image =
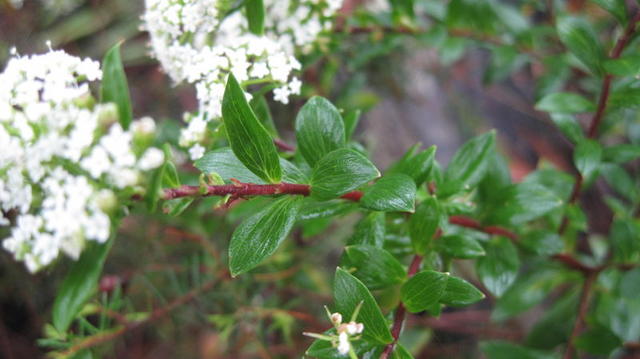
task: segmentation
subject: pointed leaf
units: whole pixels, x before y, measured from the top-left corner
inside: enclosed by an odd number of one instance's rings
[[[575,56],[589,69],[596,75],[602,75],[603,71],[602,63],[605,57],[605,54],[599,41],[590,24],[583,19],[569,16],[564,16],[557,19],[556,24],[558,35],[560,39]]]
[[[365,245],[356,245],[346,247],[340,265],[361,280],[366,286],[372,290],[385,288],[389,286],[403,282],[407,275],[405,270],[401,263],[388,252],[383,249]]]
[[[245,0],[245,4],[246,14],[249,25],[249,29],[253,34],[257,35],[261,35],[264,33],[264,29],[265,9],[264,5],[263,0]]]
[[[337,268],[334,283],[334,299],[336,307],[336,311],[342,314],[343,318],[351,318],[353,312],[358,305],[362,302],[361,308],[357,318],[357,322],[363,323],[365,328],[363,334],[364,339],[368,341],[380,344],[389,344],[393,339],[388,324],[375,300],[365,285],[358,279],[341,268]]]
[[[368,209],[380,211],[414,212],[415,206],[416,185],[412,178],[403,174],[392,174],[381,178],[370,188],[366,190],[361,200],[361,206]]]
[[[359,244],[373,246],[382,249],[385,235],[385,212],[371,212],[361,219],[355,227],[353,235],[349,239],[347,243],[349,245],[357,245]]]
[[[518,254],[516,249],[509,239],[502,237],[496,237],[489,242],[485,248],[486,256],[479,258],[476,264],[476,270],[482,282],[489,291],[497,297],[500,297],[513,283],[517,275],[519,264]]]
[[[495,139],[495,132],[491,131],[482,135],[475,137],[463,145],[455,154],[451,160],[444,174],[444,184],[438,191],[443,195],[447,195],[455,192],[467,187],[472,187],[478,183],[484,175],[493,155]]]
[[[345,145],[345,132],[344,123],[338,110],[327,99],[320,97],[312,97],[301,109],[297,115],[295,127],[296,131],[296,137],[299,150],[311,167],[315,166],[317,162],[327,154]]]
[[[551,93],[542,98],[535,106],[537,110],[553,113],[561,113],[568,114],[590,112],[595,110],[595,104],[582,96],[572,93],[566,93],[561,92],[557,93]]]
[[[118,109],[119,121],[123,129],[127,130],[132,121],[133,116],[129,91],[126,77],[120,55],[120,42],[107,52],[104,58],[102,67],[103,75],[101,89],[101,102],[106,103],[110,102],[115,103]]]
[[[401,295],[402,301],[409,312],[415,313],[430,309],[439,304],[447,285],[449,275],[444,273],[430,270],[426,270],[418,273],[409,279],[403,286],[401,290]]]
[[[443,217],[443,212],[436,198],[434,197],[427,197],[418,207],[416,211],[411,217],[409,221],[409,229],[411,241],[416,254],[424,255],[431,244],[434,235],[439,227]]]
[[[452,258],[471,259],[486,255],[484,249],[477,240],[471,238],[458,235],[454,235],[452,236],[446,236],[438,239],[436,242],[437,247],[440,252]]]
[[[236,229],[232,237],[229,249],[229,265],[232,276],[236,276],[255,267],[274,252],[289,233],[297,217],[298,211],[302,203],[302,196],[291,196],[278,199],[267,207],[244,221]]]
[[[474,286],[461,278],[449,276],[447,281],[446,288],[440,300],[441,303],[447,305],[456,307],[469,305],[485,298],[484,294]]]
[[[222,103],[222,109],[223,119],[231,149],[240,161],[252,172],[260,178],[269,183],[277,183],[281,180],[282,172],[277,151],[270,135],[257,118],[247,101],[244,92],[233,75],[229,74]]]
[[[584,139],[578,143],[574,151],[574,161],[578,170],[579,170],[583,177],[588,178],[596,172],[599,166],[602,156],[602,147],[596,140]]]
[[[338,197],[346,193],[356,189],[362,185],[380,176],[380,172],[365,156],[353,150],[344,148],[333,151],[322,158],[317,164],[312,172],[311,185],[311,194],[316,198],[322,200],[326,200]]]

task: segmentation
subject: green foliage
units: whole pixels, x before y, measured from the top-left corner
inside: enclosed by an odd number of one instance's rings
[[[380,176],[380,172],[377,169],[365,156],[351,149],[343,148],[331,152],[326,155],[315,165],[311,177],[311,192],[312,196],[320,200],[327,200],[338,197],[359,187]]]
[[[265,8],[262,0],[246,0],[245,3],[246,14],[249,25],[249,29],[253,34],[260,35],[264,34],[264,28]]]
[[[101,102],[106,103],[110,102],[115,103],[118,109],[118,119],[123,129],[128,129],[133,117],[129,89],[120,54],[120,42],[105,54],[102,65],[103,77],[101,91]]]
[[[296,134],[299,150],[311,167],[313,167],[324,157],[331,152],[345,146],[345,125],[340,114],[333,104],[321,97],[313,97],[302,107],[297,116],[295,124]]]
[[[362,207],[372,210],[379,211],[391,211],[414,212],[415,203],[416,187],[415,183],[411,177],[403,174],[393,174],[381,177],[372,187],[367,190],[361,199],[361,203]]]
[[[407,274],[401,263],[388,252],[383,249],[367,245],[354,245],[352,246],[347,246],[341,261],[341,266],[355,276],[371,290],[382,289],[392,285],[402,283],[405,279]]]

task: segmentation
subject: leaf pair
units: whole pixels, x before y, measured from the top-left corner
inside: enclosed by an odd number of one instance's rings
[[[465,306],[476,302],[484,298],[483,293],[466,281],[460,278],[452,276],[448,274],[430,270],[426,270],[416,274],[407,281],[403,286],[401,292],[402,300],[408,311],[415,313],[427,310],[431,313],[436,315],[440,313],[440,305],[443,304],[453,306]]]

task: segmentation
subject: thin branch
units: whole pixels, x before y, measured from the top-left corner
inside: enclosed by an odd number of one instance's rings
[[[597,272],[590,272],[585,278],[581,291],[578,313],[564,354],[562,359],[572,359],[575,349],[574,347],[575,341],[580,334],[584,326],[586,315],[588,311],[590,299],[590,293],[594,283],[597,278],[598,274]]]
[[[273,141],[277,148],[283,151],[288,152],[295,152],[295,147],[285,142],[280,139],[274,139]]]
[[[391,331],[393,341],[386,346],[383,352],[380,357],[380,359],[388,359],[393,351],[399,339],[400,335],[404,322],[406,314],[406,309],[403,303],[400,302],[395,312],[394,317],[393,325]],[[416,274],[418,271],[423,258],[420,255],[416,254],[413,259],[409,267],[408,274],[409,278]]]

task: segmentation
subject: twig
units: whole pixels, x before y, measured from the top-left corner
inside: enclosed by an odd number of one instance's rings
[[[277,147],[281,150],[287,152],[295,152],[295,147],[279,139],[274,139],[273,141],[276,146]]]
[[[383,352],[380,357],[380,359],[388,359],[393,351],[398,340],[402,329],[406,314],[406,309],[403,303],[400,302],[395,312],[394,317],[393,325],[391,331],[393,341],[386,346]],[[420,267],[422,260],[422,256],[416,254],[413,259],[409,267],[408,273],[408,277],[411,277],[417,273]]]
[[[563,356],[563,359],[572,359],[575,349],[574,347],[575,341],[581,332],[584,325],[586,315],[589,307],[590,297],[590,293],[594,283],[598,276],[598,272],[590,272],[585,278],[581,291],[578,313],[571,333],[569,339],[567,347]]]
[[[468,217],[462,216],[452,216],[448,218],[450,224],[458,225],[464,227],[473,229],[492,235],[497,235],[506,237],[512,240],[518,240],[518,235],[511,231],[507,229],[497,226],[484,226],[474,219]]]

